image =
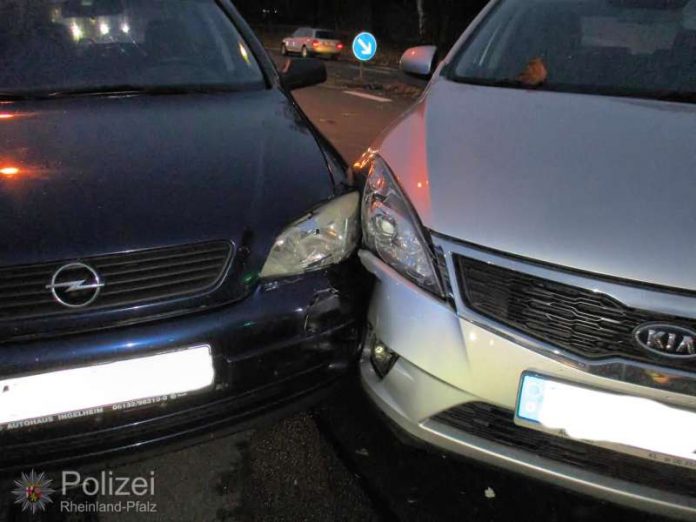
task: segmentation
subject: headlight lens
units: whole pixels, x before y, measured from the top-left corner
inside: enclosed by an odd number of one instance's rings
[[[442,289],[434,265],[431,251],[415,213],[395,181],[386,163],[380,157],[373,157],[366,182],[362,205],[363,234],[365,246],[380,256],[382,260],[426,290],[442,295]]]
[[[358,246],[360,236],[359,219],[360,196],[356,191],[335,199],[313,211],[286,228],[277,239],[261,273],[261,277],[266,279],[284,277],[320,270],[347,259]]]

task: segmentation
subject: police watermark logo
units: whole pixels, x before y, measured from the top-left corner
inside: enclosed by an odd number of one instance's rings
[[[53,502],[50,496],[56,492],[51,486],[52,480],[48,479],[43,472],[38,474],[33,470],[28,474],[22,473],[20,480],[13,481],[16,487],[12,492],[16,499],[14,504],[21,504],[22,511],[30,511],[33,515],[40,511],[45,511],[47,505]]]
[[[19,480],[14,481],[15,488],[11,491],[15,499],[15,504],[20,504],[23,512],[27,511],[34,515],[46,511],[49,504],[56,507],[49,508],[65,514],[74,513],[158,513],[158,506],[155,500],[155,472],[151,470],[147,476],[118,476],[111,470],[103,470],[98,475],[84,476],[78,471],[65,470],[61,472],[59,485],[54,490],[51,486],[53,481],[47,477],[45,473],[37,473],[33,470],[28,474],[23,474]]]

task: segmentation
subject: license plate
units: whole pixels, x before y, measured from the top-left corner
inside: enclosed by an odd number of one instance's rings
[[[679,409],[648,399],[619,395],[582,387],[534,374],[524,374],[521,382],[515,420],[516,424],[537,430],[605,447],[626,453],[670,464],[696,469],[696,412]]]
[[[169,396],[201,390],[212,385],[214,381],[213,359],[210,346],[200,346],[139,358],[14,378],[0,378],[0,428],[9,429],[44,424],[74,418],[76,412],[86,415],[101,413],[105,407],[126,404],[130,402]]]

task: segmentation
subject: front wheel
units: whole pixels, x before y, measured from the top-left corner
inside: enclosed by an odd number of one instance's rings
[[[282,44],[281,47],[281,55],[283,56],[287,56],[288,54],[288,50],[286,44]]]
[[[307,58],[309,57],[309,53],[307,48],[305,47],[303,47],[301,53],[302,58]]]

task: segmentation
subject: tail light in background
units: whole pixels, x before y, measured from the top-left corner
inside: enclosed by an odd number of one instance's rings
[[[311,44],[313,48],[319,47],[320,43],[319,40],[313,40]]]
[[[344,49],[344,44],[340,42],[337,45],[337,49],[340,51]]]

